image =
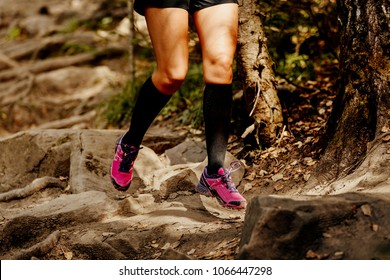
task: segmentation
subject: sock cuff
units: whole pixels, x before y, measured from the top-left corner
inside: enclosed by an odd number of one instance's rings
[[[206,83],[205,88],[205,90],[219,91],[223,92],[230,91],[228,92],[232,91],[232,84],[220,84]]]
[[[220,107],[224,110],[227,108],[230,110],[232,105],[232,84],[206,84],[204,91],[203,101],[203,105],[204,113],[208,113],[207,107],[213,111],[217,110],[221,110]],[[209,106],[213,107],[215,108],[209,108],[211,107]]]
[[[156,92],[160,93],[160,92],[154,84],[152,80],[152,79],[151,75],[144,83],[145,88],[149,91]]]
[[[152,80],[152,78],[151,76],[145,81],[144,86],[145,88],[141,90],[140,94],[144,94],[147,93],[148,97],[152,98],[156,98],[159,100],[163,100],[163,101],[171,98],[172,95],[166,94],[160,91],[154,84]],[[154,99],[152,99],[151,101],[152,103]]]

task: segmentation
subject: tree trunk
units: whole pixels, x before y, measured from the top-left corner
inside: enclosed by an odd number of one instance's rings
[[[275,77],[274,73],[272,69],[273,63],[268,52],[264,30],[260,15],[259,5],[257,0],[243,0],[239,8],[239,33],[237,55],[237,62],[240,69],[240,75],[242,76],[246,106],[250,117],[254,123],[251,127],[258,142],[266,146],[271,145],[276,139],[283,123],[282,111],[279,99],[277,95]]]
[[[390,156],[389,144],[390,122],[390,102],[389,77],[390,69],[389,52],[390,48],[389,25],[389,2],[385,0],[338,0],[339,29],[341,42],[340,47],[340,71],[338,95],[334,103],[333,111],[328,122],[327,135],[327,146],[318,166],[307,184],[307,188],[312,189],[316,187],[328,193],[333,193],[337,190],[341,191],[343,184],[352,189],[356,187],[363,188],[370,187],[367,182],[374,180],[381,184],[389,184]],[[328,184],[337,179],[343,178],[348,175],[348,183],[340,183],[331,185]],[[371,174],[369,178],[367,174]]]

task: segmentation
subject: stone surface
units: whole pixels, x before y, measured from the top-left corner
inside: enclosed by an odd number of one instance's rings
[[[171,165],[172,165],[201,162],[205,160],[207,155],[206,152],[206,147],[204,142],[199,142],[191,140],[188,140],[172,148],[165,151],[165,153]]]
[[[239,259],[384,259],[390,259],[390,195],[381,195],[370,194],[348,193],[340,195],[324,197],[295,199],[279,197],[257,197],[252,200],[247,209],[240,247]]]
[[[117,130],[76,130],[36,129],[19,133],[0,140],[0,188],[1,193],[17,188],[23,188],[37,178],[48,176],[60,178],[69,186],[65,189],[48,186],[25,198],[0,203],[0,258],[5,259],[26,256],[25,252],[37,247],[54,232],[59,232],[58,244],[52,244],[53,249],[34,250],[33,259],[148,259],[165,258],[184,259],[211,258],[216,255],[209,255],[208,247],[217,247],[223,244],[238,244],[237,236],[240,231],[226,231],[226,223],[239,228],[244,216],[242,211],[233,221],[229,218],[235,211],[222,208],[213,198],[204,198],[194,192],[194,187],[207,161],[185,164],[169,165],[164,154],[159,154],[145,145],[140,152],[134,170],[134,179],[129,191],[123,193],[115,190],[110,181],[109,169],[114,153],[114,141],[124,132]],[[245,171],[242,167],[235,175],[235,181],[238,185]],[[227,153],[227,163],[236,159]],[[170,142],[161,135],[159,141],[163,143]],[[149,133],[146,139],[154,136]],[[156,146],[163,147],[155,141]],[[230,256],[235,252],[231,249]]]

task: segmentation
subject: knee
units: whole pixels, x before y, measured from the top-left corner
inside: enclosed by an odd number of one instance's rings
[[[233,75],[232,74],[232,67],[233,59],[229,55],[221,54],[213,58],[203,62],[204,66],[204,78],[206,82],[210,83],[214,83],[227,84],[232,82]]]
[[[177,68],[172,69],[167,69],[163,71],[156,71],[153,76],[153,81],[156,87],[162,92],[166,94],[172,94],[178,90],[184,81],[187,73],[187,67],[179,67]]]

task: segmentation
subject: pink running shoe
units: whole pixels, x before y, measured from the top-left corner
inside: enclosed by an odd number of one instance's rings
[[[204,170],[202,174],[199,182],[195,189],[198,193],[208,196],[212,196],[216,197],[218,201],[222,206],[230,208],[238,209],[242,209],[246,207],[246,200],[238,191],[235,187],[230,175],[232,172],[237,171],[240,166],[240,162],[236,161],[231,164],[230,170],[225,170],[224,168],[220,168],[217,175],[207,175],[207,166]]]
[[[136,147],[121,143],[123,135],[117,141],[115,147],[115,156],[113,161],[111,165],[111,179],[114,186],[117,190],[122,191],[126,191],[130,186],[133,176],[133,168],[134,162],[138,154],[138,151],[142,148],[136,148]]]

